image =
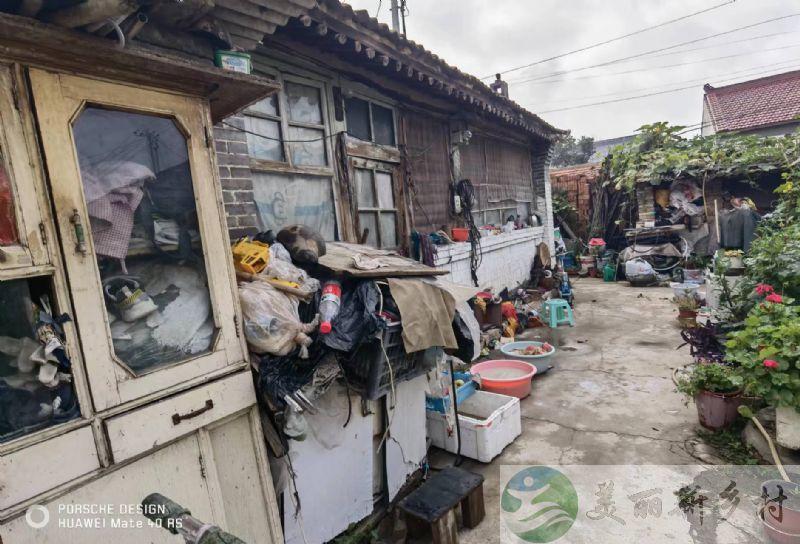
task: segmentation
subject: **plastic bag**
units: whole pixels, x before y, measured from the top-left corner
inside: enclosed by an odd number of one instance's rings
[[[280,259],[271,258],[268,265],[259,275],[268,279],[276,279],[294,282],[300,285],[299,290],[304,293],[299,296],[310,297],[320,289],[320,282],[315,278],[309,276],[307,272],[295,266],[290,262]],[[271,246],[271,251],[276,247]]]
[[[259,354],[268,353],[275,355],[286,355],[292,352],[296,347],[300,347],[300,358],[308,358],[307,348],[313,340],[307,335],[316,329],[318,322],[317,317],[310,323],[302,323],[299,317],[297,298],[282,292],[263,282],[241,283],[238,288],[244,319],[244,333],[251,351]]]
[[[374,282],[370,281],[362,281],[364,282],[344,284],[342,292],[342,301],[339,313],[332,322],[332,331],[328,334],[320,336],[324,345],[332,349],[344,352],[352,352],[364,342],[375,336],[378,331],[384,328],[385,324],[376,314],[380,304],[380,292]]]
[[[473,361],[480,356],[480,326],[478,323],[473,311],[467,302],[463,301],[456,304],[456,313],[453,323],[453,328],[458,345],[458,350],[456,354],[462,361]]]
[[[655,275],[655,272],[651,264],[641,258],[635,258],[625,262],[625,273],[627,278],[645,277]]]

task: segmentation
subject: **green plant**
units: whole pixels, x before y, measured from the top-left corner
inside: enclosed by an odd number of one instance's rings
[[[744,443],[742,439],[742,428],[745,420],[739,420],[742,422],[737,424],[732,428],[714,432],[702,430],[698,432],[698,436],[707,444],[714,448],[720,457],[727,463],[731,465],[756,465],[760,464],[760,459],[758,454],[754,448],[748,444]]]
[[[702,391],[714,393],[733,393],[741,390],[742,386],[742,377],[739,369],[726,365],[713,363],[711,364],[700,364],[696,365],[691,373],[682,380],[677,381],[677,387],[678,391],[692,398]]]
[[[751,280],[772,285],[779,291],[784,294],[795,298],[800,297],[800,221],[793,217],[780,221],[768,221],[758,231],[759,236],[753,241],[749,252],[744,261],[747,267],[747,275]]]
[[[755,283],[749,276],[742,277],[733,287],[728,281],[726,275],[730,267],[730,262],[726,259],[717,257],[715,261],[714,272],[711,277],[711,281],[714,288],[719,290],[719,306],[715,313],[718,319],[733,324],[736,328],[745,319],[757,300],[754,293]]]
[[[761,397],[772,406],[786,406],[800,409],[800,307],[793,305],[794,300],[774,293],[771,286],[762,284],[756,288],[764,299],[753,307],[744,322],[744,328],[730,334],[726,346],[726,360],[740,364],[748,394]]]

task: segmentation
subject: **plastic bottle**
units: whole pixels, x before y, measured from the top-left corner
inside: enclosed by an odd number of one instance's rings
[[[334,279],[323,283],[321,302],[320,300],[319,310],[321,322],[320,325],[320,332],[326,334],[330,333],[332,329],[331,322],[338,314],[341,306],[341,296],[342,288],[340,283]]]

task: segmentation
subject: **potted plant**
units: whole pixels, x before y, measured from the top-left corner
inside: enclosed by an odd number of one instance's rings
[[[729,275],[740,275],[744,267],[744,263],[743,259],[744,255],[744,251],[737,249],[732,250],[725,250],[723,254],[727,265]]]
[[[761,301],[754,306],[746,318],[743,329],[731,333],[726,344],[726,360],[738,363],[741,367],[748,393],[762,398],[776,409],[776,437],[779,444],[792,449],[800,449],[800,351],[800,307],[793,305],[794,300],[777,294],[769,284],[759,284],[755,289]]]
[[[699,300],[693,295],[682,295],[673,297],[673,302],[677,305],[679,314],[677,319],[683,328],[691,328],[696,326],[696,319],[700,304]]]
[[[705,362],[696,365],[690,373],[683,379],[677,381],[678,390],[694,401],[697,409],[699,422],[703,426],[712,430],[718,430],[728,427],[736,420],[738,413],[738,408],[741,403],[742,377],[737,368],[723,364]]]

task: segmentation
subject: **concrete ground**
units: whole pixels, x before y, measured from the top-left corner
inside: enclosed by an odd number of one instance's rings
[[[683,397],[675,391],[671,376],[672,370],[690,362],[688,348],[676,349],[681,343],[671,289],[665,288],[633,288],[627,282],[607,283],[592,278],[574,281],[576,326],[556,329],[530,329],[520,339],[532,339],[540,334],[560,349],[553,361],[554,369],[534,379],[532,394],[521,402],[522,435],[489,464],[466,460],[462,466],[485,475],[484,492],[487,518],[473,530],[460,530],[460,543],[499,542],[499,483],[500,465],[550,465],[567,464],[600,465],[643,464],[678,465],[698,463],[687,451],[687,444],[695,435],[697,416],[693,405],[685,406]],[[441,453],[430,458],[433,466],[452,462],[452,455]]]

